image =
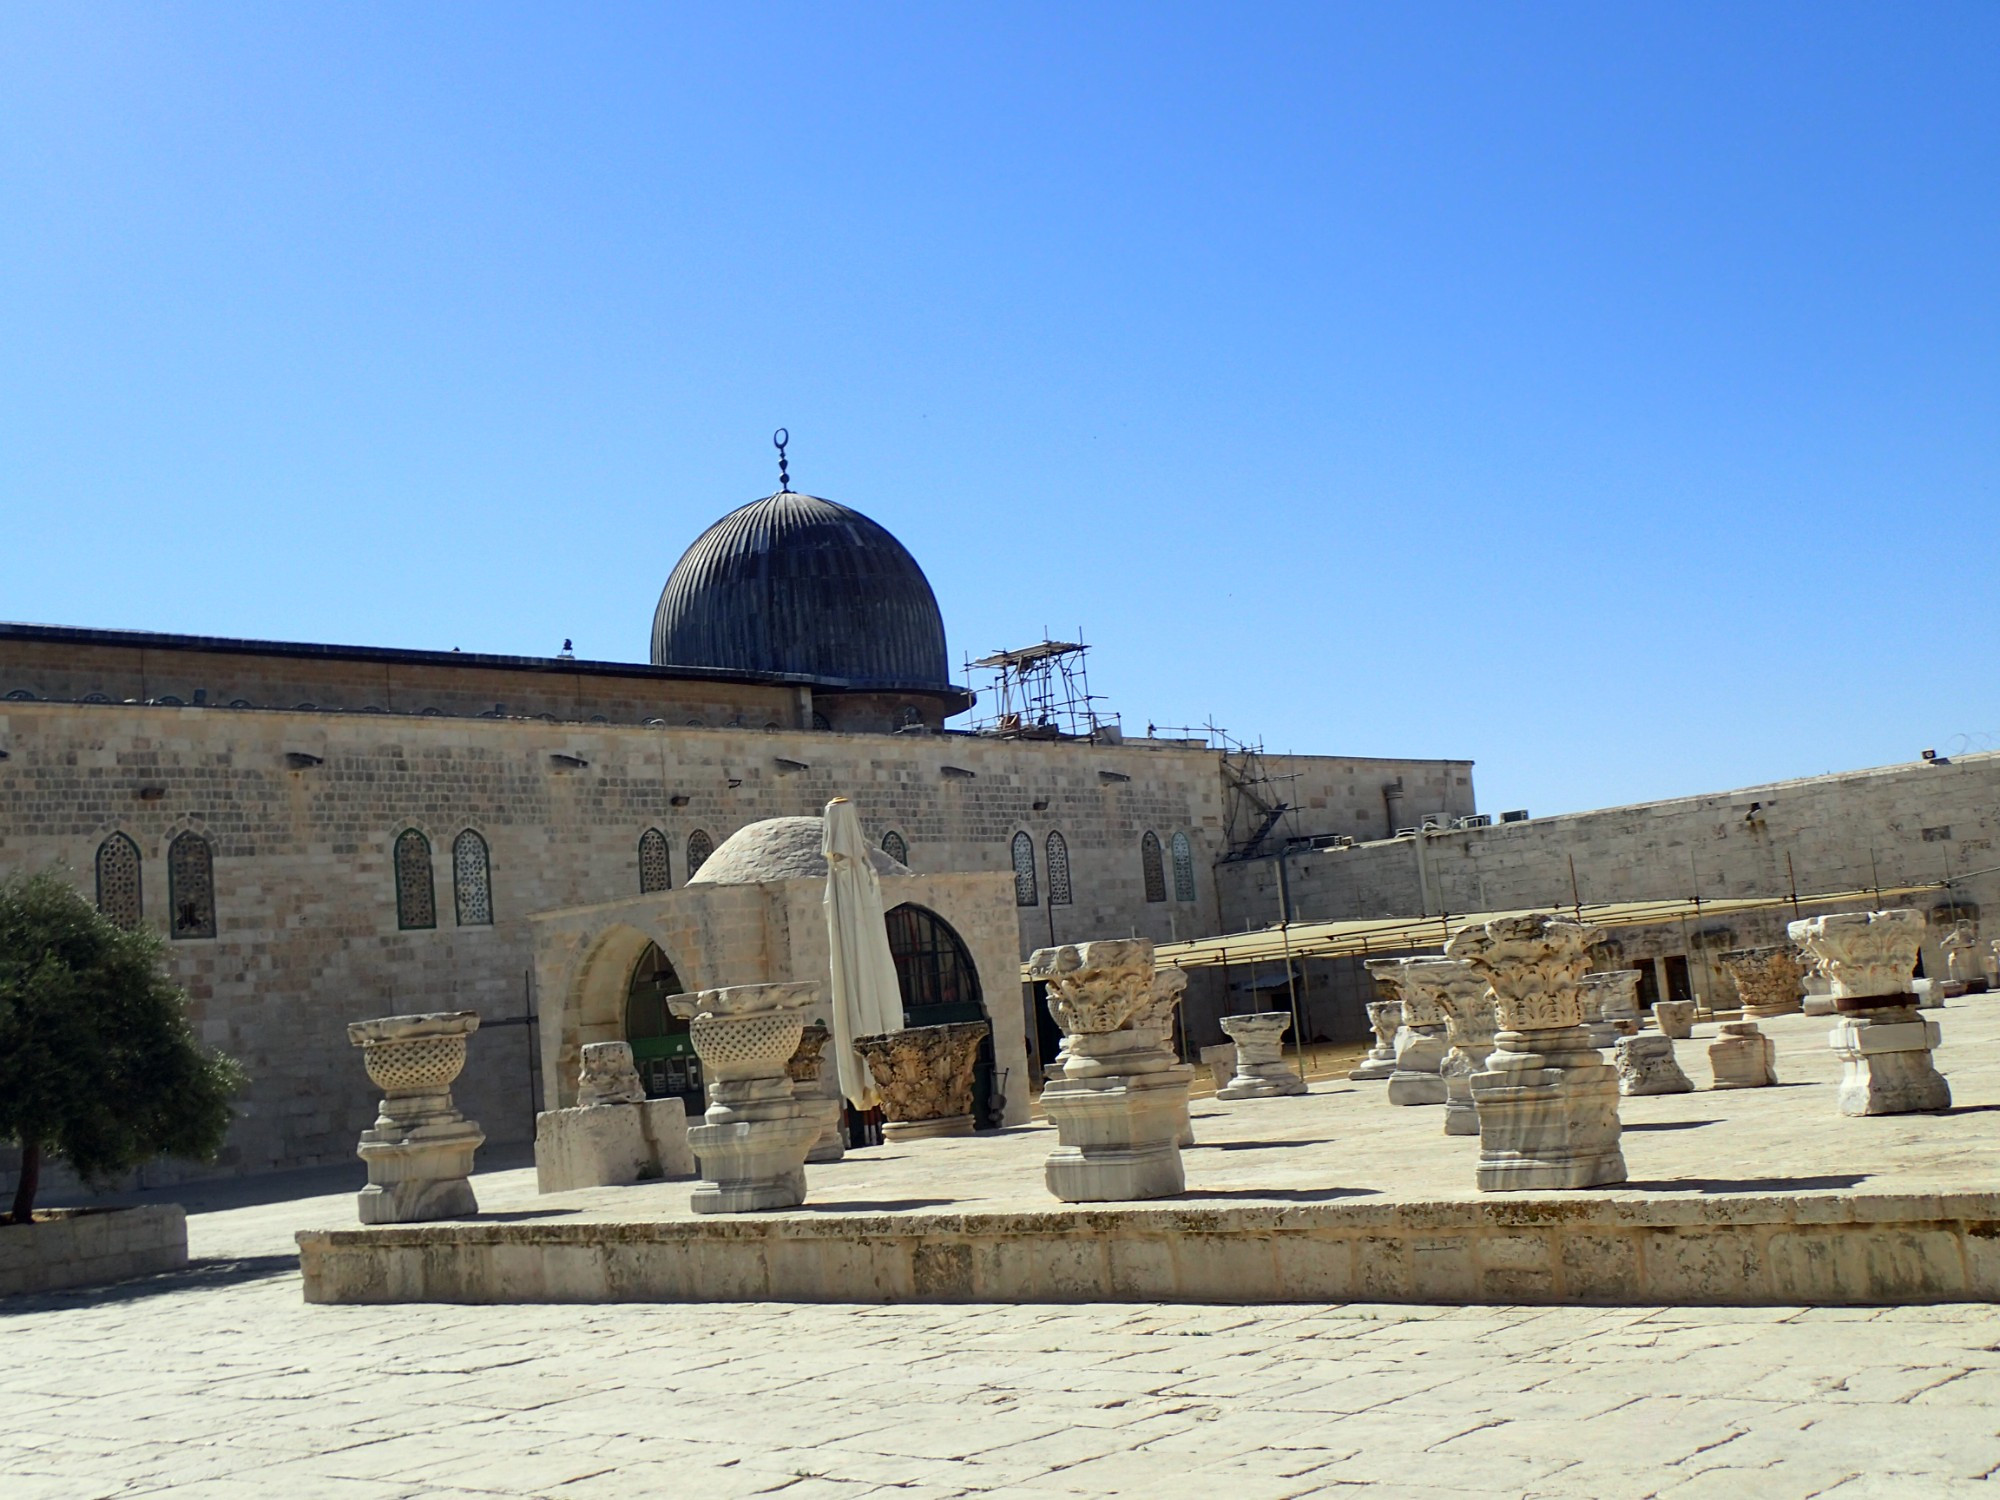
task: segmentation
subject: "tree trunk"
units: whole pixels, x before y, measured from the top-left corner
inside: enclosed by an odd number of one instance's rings
[[[23,1225],[31,1223],[34,1200],[38,1189],[42,1150],[38,1142],[24,1141],[22,1145],[17,1185],[12,1208],[11,1223]]]

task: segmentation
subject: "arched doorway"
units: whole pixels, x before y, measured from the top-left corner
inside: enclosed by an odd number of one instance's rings
[[[641,1080],[650,1098],[680,1097],[692,1121],[704,1111],[706,1104],[700,1061],[693,1051],[688,1021],[673,1016],[666,1003],[669,997],[686,992],[669,960],[656,944],[648,943],[635,966],[627,988],[624,1028]]]
[[[905,902],[885,914],[889,945],[896,966],[906,1026],[915,1027],[988,1020],[975,964],[963,940],[945,920],[927,908]],[[975,1120],[980,1129],[999,1125],[1003,1085],[997,1090],[991,1025],[982,1041],[975,1069]]]

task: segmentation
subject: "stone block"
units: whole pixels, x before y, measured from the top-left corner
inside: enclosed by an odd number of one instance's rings
[[[1778,1082],[1775,1066],[1776,1043],[1763,1033],[1755,1020],[1722,1022],[1717,1040],[1708,1047],[1708,1055],[1715,1089],[1723,1089],[1771,1086]]]
[[[1858,1116],[1941,1111],[1951,1107],[1951,1089],[1934,1065],[1932,1050],[1941,1039],[1938,1024],[1920,1019],[1913,1007],[1902,1006],[1843,1016],[1829,1034],[1829,1045],[1845,1062],[1837,1097],[1838,1109],[1843,1115]]]
[[[1684,1001],[1662,1000],[1655,1002],[1652,1008],[1654,1021],[1663,1035],[1676,1040],[1691,1038],[1695,1012],[1694,1001]]]
[[[1661,1034],[1640,1034],[1621,1038],[1614,1046],[1614,1059],[1621,1096],[1649,1096],[1693,1091],[1694,1085],[1678,1064],[1672,1039]]]
[[[695,1170],[684,1107],[678,1098],[631,1103],[602,1104],[542,1112],[537,1117],[535,1152],[538,1192],[547,1193],[694,1176]]]
[[[1201,1064],[1209,1069],[1216,1091],[1226,1087],[1236,1070],[1236,1047],[1234,1043],[1222,1043],[1203,1047],[1200,1051]]]
[[[180,1205],[162,1204],[120,1209],[59,1209],[38,1211],[34,1224],[0,1226],[0,1296],[39,1292],[118,1281],[183,1268],[188,1262],[186,1216]]]

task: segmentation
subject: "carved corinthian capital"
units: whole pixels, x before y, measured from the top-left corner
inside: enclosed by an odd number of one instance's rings
[[[1414,960],[1406,958],[1366,959],[1365,967],[1374,979],[1379,993],[1401,1003],[1401,1024],[1410,1027],[1440,1027],[1446,1023],[1433,998],[1429,993],[1416,993],[1406,982],[1406,969]]]
[[[1583,924],[1537,914],[1500,919],[1459,929],[1446,946],[1446,956],[1469,961],[1491,986],[1500,1029],[1515,1032],[1577,1027],[1583,1022],[1581,979],[1588,962],[1587,940],[1590,929]]]
[[[1154,948],[1150,939],[1102,940],[1035,950],[1029,961],[1029,977],[1047,984],[1050,1013],[1067,1036],[1105,1034],[1125,1028],[1154,998]]]
[[[1453,1048],[1491,1042],[1493,1026],[1488,980],[1467,960],[1446,957],[1407,959],[1400,974],[1406,995],[1414,993],[1422,997],[1443,1017]]]
[[[1870,912],[1831,914],[1789,923],[1786,933],[1800,946],[1831,982],[1835,1000],[1907,995],[1926,924],[1923,913],[1909,908]]]
[[[1800,1009],[1800,989],[1804,967],[1795,949],[1788,945],[1775,945],[1725,952],[1719,956],[1719,961],[1735,982],[1746,1017],[1757,1018],[1782,1014]]]

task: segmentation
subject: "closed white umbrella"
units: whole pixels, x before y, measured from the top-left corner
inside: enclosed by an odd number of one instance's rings
[[[828,924],[833,1039],[842,1094],[858,1109],[874,1108],[880,1101],[870,1070],[853,1046],[854,1038],[902,1030],[904,1022],[899,984],[888,940],[880,883],[854,807],[847,798],[835,798],[825,808],[823,846],[828,872],[824,902]]]

